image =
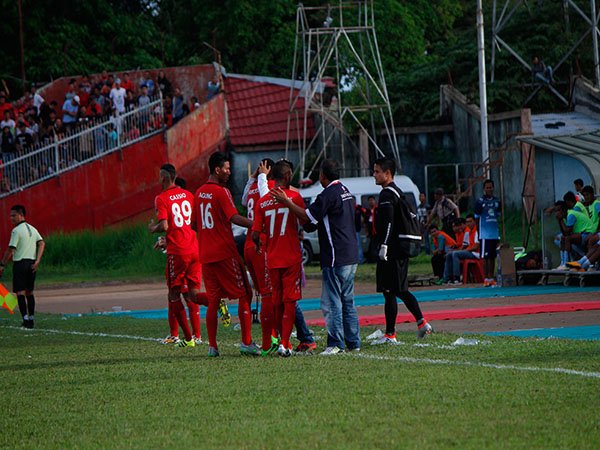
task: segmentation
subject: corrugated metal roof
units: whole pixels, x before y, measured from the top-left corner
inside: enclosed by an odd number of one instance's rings
[[[225,89],[227,102],[231,144],[237,147],[282,144],[286,143],[290,91],[292,80],[277,79],[277,83],[265,81],[267,78],[230,75],[225,80]],[[290,129],[291,137],[302,133],[303,125],[293,120]],[[314,134],[314,124],[310,117],[307,128],[307,137],[311,138]],[[304,105],[304,99],[300,98],[296,107],[301,118]],[[288,81],[288,86],[282,81]]]
[[[567,155],[579,160],[590,169],[596,186],[600,186],[600,120],[577,112],[571,113],[534,115],[531,120],[533,135],[519,136],[517,140],[548,150]]]

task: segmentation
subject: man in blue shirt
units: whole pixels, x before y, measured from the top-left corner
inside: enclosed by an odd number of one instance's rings
[[[483,184],[484,195],[477,200],[474,210],[475,217],[479,219],[479,236],[481,243],[481,255],[484,260],[484,270],[485,274],[484,287],[497,285],[494,277],[496,253],[496,249],[499,242],[499,227],[498,220],[501,214],[501,203],[499,199],[493,196],[494,184],[492,180],[488,179]]]
[[[355,198],[339,180],[339,170],[335,161],[328,159],[321,164],[319,180],[324,189],[317,197],[308,209],[304,209],[291,201],[280,188],[270,190],[271,195],[302,220],[311,223],[304,226],[305,230],[318,229],[321,265],[323,275],[321,301],[321,308],[325,318],[328,336],[327,347],[321,354],[332,355],[345,351],[359,351],[361,343],[359,333],[359,322],[354,300],[354,279],[358,261],[358,254],[354,220]]]

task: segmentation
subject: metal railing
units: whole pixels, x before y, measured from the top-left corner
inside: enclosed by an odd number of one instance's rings
[[[160,132],[164,129],[164,119],[162,98],[157,98],[146,105],[106,119],[99,123],[89,122],[79,122],[77,128],[63,135],[54,135],[54,142],[44,143],[15,153],[2,153],[0,167],[0,198],[14,193],[68,171]]]

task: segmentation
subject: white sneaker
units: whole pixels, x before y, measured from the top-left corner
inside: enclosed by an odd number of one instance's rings
[[[451,283],[454,285],[460,285],[464,284],[462,282],[458,280],[455,280]]]
[[[288,357],[292,356],[292,350],[284,347],[282,344],[280,344],[277,351],[277,354],[282,357]]]
[[[374,340],[384,336],[384,332],[378,329],[374,332],[366,337],[366,340]]]
[[[203,342],[201,338],[199,336],[198,338],[194,338],[195,344],[197,345],[201,345]]]
[[[165,345],[172,344],[178,344],[180,341],[180,337],[170,335],[160,341],[162,345],[163,344]]]
[[[327,347],[324,351],[319,354],[328,356],[329,355],[333,355],[338,354],[343,352],[344,351],[336,346],[332,346],[334,347]]]
[[[560,265],[553,270],[565,271],[570,269],[565,265]]]
[[[390,335],[384,334],[382,337],[372,342],[371,345],[383,345],[387,344],[392,345],[397,345],[399,344],[396,338],[396,335]]]

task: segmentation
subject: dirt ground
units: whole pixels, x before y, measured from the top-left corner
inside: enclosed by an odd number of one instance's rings
[[[151,283],[129,284],[114,283],[101,285],[62,288],[38,289],[36,293],[37,307],[38,311],[52,313],[84,313],[110,311],[114,309],[133,310],[165,309],[167,291],[165,283]],[[565,313],[554,313],[458,320],[437,321],[435,325],[436,331],[459,332],[473,332],[504,331],[516,329],[542,328],[600,324],[600,310]],[[423,302],[421,306],[425,314],[429,311],[523,304],[571,302],[575,301],[600,300],[600,291],[594,292],[545,295],[533,295],[524,297],[484,298],[437,302]],[[303,292],[304,298],[316,298],[320,296],[320,280],[307,280],[307,285]],[[375,290],[372,283],[357,282],[355,286],[355,295],[372,294]],[[383,314],[383,306],[358,307],[359,315],[374,315]],[[307,319],[323,318],[320,311],[307,311],[305,315]],[[415,324],[398,324],[398,330],[414,330]],[[415,288],[414,291],[437,288],[428,288]],[[406,312],[401,305],[398,312]]]

